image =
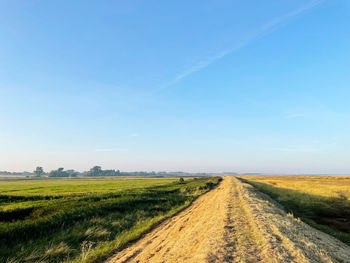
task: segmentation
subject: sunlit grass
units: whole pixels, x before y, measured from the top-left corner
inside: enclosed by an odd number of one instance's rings
[[[178,178],[163,178],[139,179],[88,179],[86,182],[82,179],[52,180],[38,180],[28,181],[30,185],[25,185],[24,181],[1,182],[6,188],[0,196],[0,262],[5,262],[10,259],[14,262],[96,262],[102,260],[131,241],[136,239],[143,233],[148,230],[158,222],[170,216],[189,205],[197,196],[211,189],[211,187],[218,183],[218,178],[185,179],[185,182],[180,183]],[[54,189],[60,189],[63,194],[59,196]],[[19,191],[14,191],[17,183]],[[77,192],[73,192],[76,186]]]
[[[163,178],[121,178],[115,177],[117,178],[74,178],[74,180],[70,179],[41,179],[19,180],[0,180],[0,195],[20,195],[25,194],[26,196],[31,195],[51,195],[49,196],[61,195],[85,193],[89,192],[100,193],[124,191],[129,189],[142,188],[153,186],[162,185],[177,181],[179,178],[171,178],[167,177]]]
[[[309,224],[337,238],[350,245],[350,202],[349,198],[350,188],[350,177],[314,176],[240,176],[245,180],[261,191],[267,194],[284,206],[287,211],[293,214]]]
[[[350,176],[278,176],[274,175],[266,176],[260,175],[262,176],[242,176],[246,179],[256,181],[273,185],[279,187],[291,189],[315,195],[330,197],[339,197],[346,198],[350,200]]]

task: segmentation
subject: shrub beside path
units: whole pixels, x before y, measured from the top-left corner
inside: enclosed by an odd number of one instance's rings
[[[287,214],[271,199],[258,191],[250,185],[244,183],[233,177],[226,176],[218,187],[200,197],[187,209],[166,221],[135,243],[111,257],[107,262],[112,263],[136,262],[141,263],[148,262],[153,263],[164,262],[168,263],[179,262],[199,263],[204,262],[212,263],[217,262],[301,262],[329,262],[350,263],[350,247],[328,235],[310,227],[292,216]]]

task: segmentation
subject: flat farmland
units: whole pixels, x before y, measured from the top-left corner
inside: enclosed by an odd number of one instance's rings
[[[260,175],[258,176],[240,176],[244,181],[249,183],[255,187],[260,191],[270,196],[283,206],[287,211],[312,226],[335,237],[350,245],[350,176],[294,176]]]
[[[118,178],[105,178],[81,178],[67,179],[63,178],[55,179],[37,179],[13,181],[13,180],[0,181],[0,195],[27,195],[25,196],[34,195],[32,196],[38,195],[43,196],[47,195],[52,196],[66,195],[84,193],[82,194],[93,193],[99,193],[118,192],[132,189],[143,188],[151,186],[156,186],[168,184],[180,180],[177,178],[172,178],[168,177],[162,178],[141,178],[128,177]]]
[[[219,182],[218,176],[208,178],[185,178],[185,182],[180,182],[178,178],[88,178],[62,179],[14,180],[0,181],[0,262],[99,262],[109,256],[112,252],[122,248],[128,243],[138,238],[159,222],[175,214],[189,205],[200,195],[208,191]]]
[[[103,262],[107,263],[180,262],[195,263],[250,262],[297,263],[322,262],[346,263],[350,261],[349,232],[349,220],[348,177],[270,176],[222,176],[218,177],[186,178],[184,181],[179,178],[145,178],[135,177],[48,179],[1,181],[0,208],[0,262],[9,263],[50,263],[56,262],[75,263],[79,262],[88,263]]]

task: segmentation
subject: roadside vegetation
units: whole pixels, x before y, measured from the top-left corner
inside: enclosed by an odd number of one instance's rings
[[[262,192],[267,194],[283,206],[287,211],[310,225],[335,237],[347,244],[350,245],[350,177],[340,176],[283,176],[242,176],[240,179],[252,185]]]
[[[221,179],[217,177],[205,178],[187,178],[183,180],[176,178],[169,178],[105,179],[78,178],[66,179],[0,181],[0,262],[101,262],[117,250],[121,249],[129,242],[137,239],[156,224],[186,207],[197,197],[213,188]]]

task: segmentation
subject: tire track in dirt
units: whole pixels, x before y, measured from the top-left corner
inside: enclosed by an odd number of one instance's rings
[[[169,219],[148,234],[142,239],[116,254],[107,261],[109,263],[136,262],[140,263],[181,262],[197,263],[204,262],[214,263],[223,262],[301,262],[329,262],[350,263],[350,247],[328,235],[316,230],[287,214],[271,199],[248,184],[244,183],[233,177],[226,176],[218,187],[200,197],[188,208],[176,216]]]

